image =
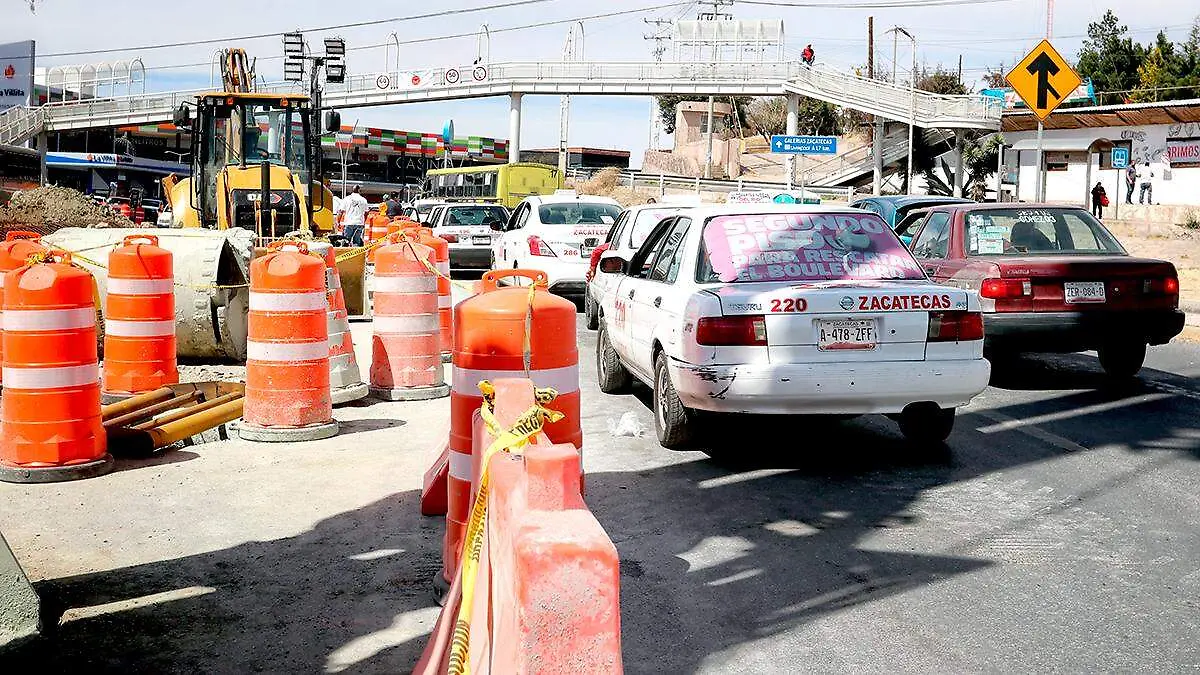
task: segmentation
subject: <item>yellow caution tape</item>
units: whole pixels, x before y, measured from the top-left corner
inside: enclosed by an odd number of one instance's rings
[[[488,429],[496,438],[484,451],[481,461],[481,475],[479,488],[464,537],[461,556],[462,596],[454,628],[447,672],[451,675],[469,675],[470,626],[476,583],[487,526],[490,458],[499,451],[518,455],[535,435],[541,432],[546,422],[556,422],[564,417],[562,412],[546,409],[543,405],[553,401],[558,393],[552,389],[538,389],[535,393],[535,403],[520,416],[511,428],[503,429],[494,416],[495,390],[493,385],[485,380],[478,384],[484,400],[480,413]]]

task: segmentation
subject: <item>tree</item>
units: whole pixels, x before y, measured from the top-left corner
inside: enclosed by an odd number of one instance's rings
[[[944,68],[940,64],[932,71],[923,66],[918,71],[916,82],[917,89],[938,94],[954,95],[959,94],[966,94],[967,90],[955,72]]]
[[[771,135],[786,133],[786,121],[787,105],[785,97],[756,98],[747,106],[745,119],[748,127],[768,140]],[[815,99],[801,97],[798,112],[798,133],[817,135],[838,135],[841,131],[838,107]]]
[[[963,194],[977,201],[982,201],[986,195],[988,179],[995,173],[999,157],[999,149],[1005,142],[1000,134],[991,134],[981,140],[977,135],[969,135],[964,139],[963,158],[964,179],[963,184]],[[920,172],[926,182],[929,193],[937,195],[951,195],[953,191],[954,172],[950,163],[942,159],[937,161],[938,166],[924,169]],[[941,169],[941,176],[936,171],[937,167]]]
[[[985,73],[982,78],[987,88],[1004,88],[1008,87],[1006,76],[1008,70],[1003,63],[993,68],[989,68]]]
[[[1169,66],[1168,62],[1173,58],[1173,45],[1167,40],[1165,52],[1161,43],[1165,36],[1160,32],[1160,43],[1151,49],[1138,68],[1138,84],[1137,89],[1131,92],[1129,98],[1135,102],[1146,102],[1157,101],[1161,91],[1170,79]]]
[[[1138,70],[1146,56],[1146,49],[1128,37],[1128,27],[1121,24],[1112,10],[1107,10],[1100,21],[1090,23],[1087,30],[1088,36],[1079,52],[1077,70],[1081,77],[1091,78],[1097,92],[1115,92],[1099,95],[1099,103],[1104,104],[1122,103],[1124,99],[1123,93],[1138,88],[1139,80]]]

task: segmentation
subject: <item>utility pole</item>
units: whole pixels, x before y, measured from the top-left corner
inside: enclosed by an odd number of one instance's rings
[[[652,52],[656,63],[661,63],[666,50],[666,43],[670,38],[670,28],[674,25],[673,21],[665,19],[643,19],[644,23],[654,26],[653,33],[642,36],[644,40],[654,40],[654,46]],[[652,150],[658,150],[662,126],[661,115],[656,97],[650,97],[650,122],[648,148]]]
[[[958,62],[957,79],[959,84],[961,85],[963,84],[962,75],[962,60],[963,58],[961,54],[958,57]]]
[[[884,119],[878,116],[872,116],[873,124],[873,139],[872,143],[873,169],[872,194],[876,196],[881,195],[884,163]],[[874,36],[874,26],[873,15],[868,20],[868,78],[875,79]]]
[[[715,97],[709,95],[707,113],[707,147],[704,174],[705,179],[712,177],[713,148],[714,138],[714,115]],[[702,21],[732,20],[733,14],[721,11],[721,7],[732,7],[734,0],[705,0],[702,4],[712,5],[712,12],[701,12],[697,18]],[[714,43],[714,50],[713,61],[720,60],[720,50]]]

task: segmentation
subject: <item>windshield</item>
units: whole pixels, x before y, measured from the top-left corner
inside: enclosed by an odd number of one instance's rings
[[[473,226],[482,225],[487,226],[498,225],[507,221],[508,213],[503,207],[495,205],[479,205],[477,206],[458,206],[448,207],[448,213],[443,224],[453,226],[462,225]]]
[[[576,202],[542,204],[538,209],[540,222],[544,224],[597,224],[612,225],[622,209],[615,204]]]
[[[966,214],[966,240],[968,255],[1051,255],[1074,254],[1124,254],[1124,250],[1113,236],[1087,212],[1081,209],[992,209]]]
[[[876,214],[777,213],[718,216],[706,222],[702,239],[701,263],[696,280],[701,283],[726,282],[867,280],[919,280],[925,277],[918,264],[882,219]]]
[[[644,209],[639,212],[635,219],[631,229],[630,246],[635,249],[640,248],[652,230],[654,226],[666,218],[676,214],[684,207],[662,208]]]

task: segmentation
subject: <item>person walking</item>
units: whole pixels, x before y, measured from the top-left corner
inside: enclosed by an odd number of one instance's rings
[[[1132,205],[1133,203],[1133,195],[1136,189],[1137,173],[1136,164],[1130,163],[1126,169],[1126,203]]]
[[[352,192],[343,199],[340,205],[344,227],[344,234],[351,246],[363,246],[363,238],[365,230],[365,216],[368,209],[368,202],[360,193],[360,186],[355,186]]]
[[[802,61],[809,66],[813,65],[815,58],[815,52],[811,44],[809,44],[802,50]]]
[[[1103,207],[1108,205],[1109,201],[1107,197],[1105,188],[1099,180],[1091,190],[1092,204],[1092,215],[1101,221],[1103,215]]]
[[[1138,204],[1148,203],[1152,205],[1152,182],[1154,175],[1150,162],[1148,160],[1144,166],[1137,174],[1140,181],[1139,198]]]

